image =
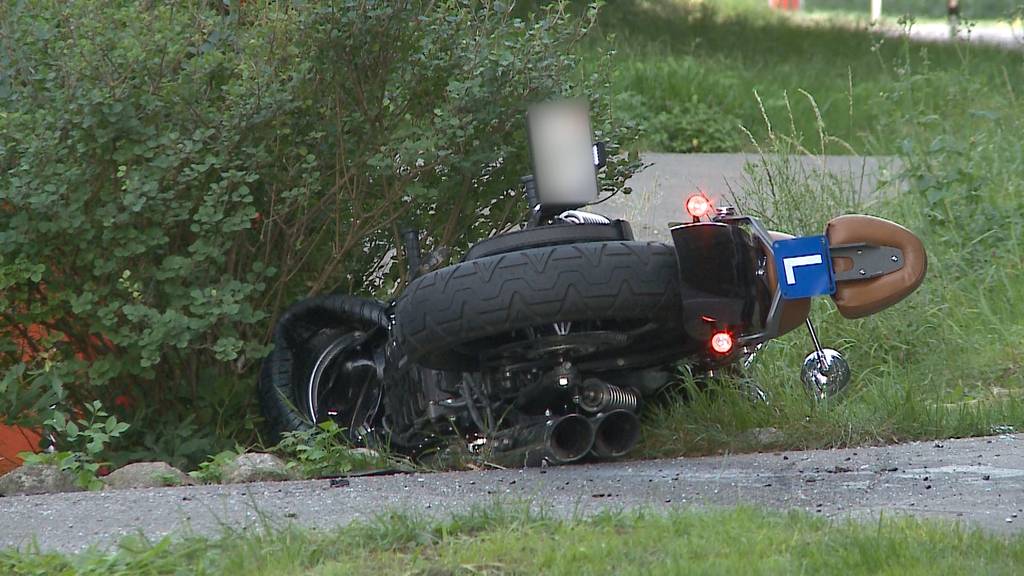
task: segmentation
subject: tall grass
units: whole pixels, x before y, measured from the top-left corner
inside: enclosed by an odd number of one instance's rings
[[[1024,243],[1024,114],[1010,70],[993,78],[992,52],[963,52],[955,69],[932,64],[914,45],[903,43],[881,93],[860,103],[851,95],[852,106],[870,107],[879,120],[863,126],[862,144],[874,149],[896,147],[901,165],[900,195],[865,199],[854,193],[858,184],[794,160],[794,155],[821,157],[834,149],[853,150],[852,144],[828,132],[827,114],[807,91],[792,99],[783,92],[783,113],[776,113],[761,99],[752,97],[761,115],[758,128],[748,130],[750,146],[761,154],[761,163],[753,167],[740,196],[751,199],[746,209],[761,214],[777,229],[805,234],[820,233],[827,219],[840,213],[862,211],[898,221],[922,236],[929,253],[929,276],[921,288],[904,302],[878,315],[854,321],[842,320],[829,301],[816,302],[813,315],[824,343],[846,353],[855,373],[851,388],[841,402],[814,404],[798,382],[799,365],[812,346],[802,330],[770,343],[747,375],[768,392],[769,403],[753,403],[734,382],[718,382],[703,390],[689,382],[685,402],[668,403],[649,416],[644,445],[646,456],[785,447],[819,447],[981,434],[1024,429],[1024,382],[1021,344],[1024,340]],[[780,431],[770,435],[743,434],[749,429],[769,427]],[[1019,73],[1021,55],[1017,55],[1013,74]]]
[[[602,9],[599,28],[586,48],[596,53],[614,50],[611,68],[593,57],[589,72],[605,76],[618,96],[618,108],[647,127],[640,147],[661,152],[708,152],[750,150],[749,141],[739,128],[745,125],[760,140],[767,136],[754,91],[758,92],[769,116],[784,118],[790,103],[798,107],[794,119],[796,132],[812,140],[817,134],[817,121],[805,102],[787,102],[787,96],[803,91],[814,96],[822,119],[833,135],[865,154],[893,154],[901,151],[904,129],[891,124],[891,110],[879,105],[890,97],[892,84],[900,82],[907,73],[924,71],[986,85],[1024,86],[1020,52],[958,45],[915,45],[826,22],[804,26],[765,8],[763,3],[690,2],[679,0],[615,0]],[[947,103],[940,93],[917,94],[930,113],[943,118]],[[831,146],[828,151],[842,154],[844,146]]]

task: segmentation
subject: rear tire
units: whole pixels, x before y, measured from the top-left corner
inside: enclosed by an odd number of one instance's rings
[[[666,325],[679,323],[682,318],[682,303],[675,250],[671,245],[655,242],[613,241],[551,246],[491,256],[456,264],[419,277],[411,283],[396,309],[395,333],[399,344],[410,360],[434,369],[472,369],[479,359],[459,348],[465,345],[530,327],[577,321],[643,321]]]

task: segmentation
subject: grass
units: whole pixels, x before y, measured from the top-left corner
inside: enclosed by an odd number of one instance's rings
[[[705,3],[667,0],[621,0],[607,4],[586,56],[587,72],[607,76],[612,95],[624,115],[647,126],[639,147],[657,151],[705,152],[749,150],[751,146],[739,126],[748,127],[759,139],[767,136],[755,92],[759,95],[770,118],[783,119],[788,113],[786,100],[802,90],[814,96],[822,119],[835,136],[865,154],[898,154],[904,133],[892,129],[889,109],[879,105],[909,70],[949,76],[1000,87],[1024,85],[1021,54],[993,48],[956,45],[907,45],[898,39],[877,37],[841,23],[817,22],[812,27],[766,9],[762,3],[734,1]],[[806,102],[793,100],[795,126],[800,134],[812,138],[817,132],[814,114]],[[947,104],[937,95],[922,94],[923,102],[932,111],[941,112]],[[607,50],[615,50],[609,66],[596,55]],[[991,93],[986,100],[993,101],[1006,94]],[[844,146],[832,145],[828,151],[845,151]]]
[[[799,234],[819,234],[830,217],[846,212],[862,212],[893,219],[920,234],[929,252],[930,272],[925,284],[909,299],[878,315],[855,321],[842,320],[828,301],[817,302],[813,316],[825,343],[846,353],[854,370],[854,382],[842,401],[824,405],[811,403],[798,380],[799,367],[811,344],[802,330],[770,343],[747,376],[768,392],[770,403],[754,403],[731,381],[714,382],[704,391],[684,383],[680,401],[653,408],[647,416],[640,456],[668,456],[736,450],[828,447],[1024,430],[1024,378],[1021,373],[1024,305],[1024,239],[1024,103],[1024,52],[963,45],[919,45],[903,39],[879,39],[865,32],[823,22],[812,27],[739,0],[706,4],[667,0],[610,2],[583,59],[592,64],[611,49],[610,66],[591,64],[587,71],[605,74],[621,114],[646,126],[639,148],[660,151],[762,151],[766,162],[752,169],[742,195],[755,200],[748,210],[758,215],[771,207],[773,228]],[[857,198],[855,183],[798,169],[791,156],[836,154],[895,154],[903,167],[897,178],[904,192],[894,199]],[[777,429],[768,446],[747,430],[771,427]]]
[[[903,158],[907,190],[897,198],[869,203],[856,197],[854,182],[807,172],[789,158],[794,151],[814,154],[776,133],[768,139],[765,165],[752,170],[743,196],[755,199],[748,211],[758,213],[771,206],[770,227],[805,234],[820,233],[823,222],[836,213],[865,212],[893,219],[920,233],[929,251],[930,275],[918,292],[897,306],[869,318],[852,321],[842,319],[828,300],[817,301],[813,314],[824,344],[843,350],[854,369],[854,381],[841,401],[821,405],[809,399],[798,379],[799,365],[812,346],[803,329],[770,343],[745,377],[761,386],[769,395],[769,403],[753,403],[735,380],[719,379],[703,390],[687,382],[685,398],[656,406],[647,416],[641,455],[647,457],[785,448],[814,448],[886,443],[929,438],[973,436],[1024,429],[1024,379],[1021,374],[1024,326],[1018,321],[1024,311],[1024,273],[1021,268],[1024,189],[1018,175],[1024,161],[1024,151],[1017,130],[1024,128],[1020,115],[1000,115],[1002,122],[976,121],[966,143],[944,151],[946,144],[957,141],[956,128],[942,128],[922,150],[911,146]],[[775,428],[768,444],[746,431],[757,428]]]
[[[830,521],[799,512],[775,513],[749,508],[676,511],[661,515],[647,512],[607,513],[591,518],[559,519],[521,507],[490,506],[440,522],[395,515],[322,533],[293,527],[273,529],[257,534],[227,534],[219,539],[190,538],[149,543],[129,538],[114,553],[90,552],[72,556],[26,551],[0,551],[0,572],[14,576],[34,574],[159,575],[167,574],[230,575],[312,574],[321,576],[371,574],[759,574],[1016,574],[1024,563],[1024,536],[1000,537],[957,525],[904,518],[881,517],[870,522]]]

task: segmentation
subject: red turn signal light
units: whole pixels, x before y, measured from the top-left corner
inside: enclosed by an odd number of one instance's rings
[[[710,200],[702,193],[698,193],[690,196],[686,201],[685,206],[687,213],[695,219],[700,219],[708,215],[712,208]]]
[[[721,331],[712,335],[711,340],[711,348],[717,353],[723,355],[729,354],[733,350],[734,342],[732,335],[726,331]]]

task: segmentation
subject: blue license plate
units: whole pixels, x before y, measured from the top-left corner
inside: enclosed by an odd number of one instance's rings
[[[835,293],[835,283],[827,237],[821,235],[774,241],[773,248],[779,286],[784,299],[799,299],[831,294]]]

